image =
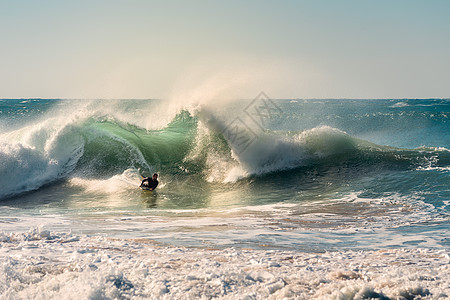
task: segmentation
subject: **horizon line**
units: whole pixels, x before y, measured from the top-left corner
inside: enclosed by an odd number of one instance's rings
[[[270,99],[275,100],[450,100],[450,97],[434,97],[420,98],[414,97],[410,98],[406,97],[398,98],[394,97],[378,98],[364,98],[358,97],[352,98],[348,97],[334,98],[300,98],[296,97],[288,98],[282,97],[284,98],[269,97]],[[0,98],[0,101],[7,100],[163,100],[168,100],[163,98],[80,98],[58,97],[45,98],[41,97],[20,97],[18,98]],[[236,100],[252,100],[252,98],[244,99],[246,98],[236,98]]]

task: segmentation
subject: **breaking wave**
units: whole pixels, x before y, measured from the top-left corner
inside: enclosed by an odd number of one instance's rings
[[[300,169],[306,167],[345,164],[356,168],[362,165],[378,165],[386,168],[415,168],[448,167],[450,160],[449,150],[442,148],[401,149],[378,145],[353,137],[345,132],[329,126],[320,126],[300,131],[289,131],[253,130],[247,127],[244,122],[233,124],[230,120],[208,110],[183,108],[163,115],[154,101],[73,101],[62,102],[57,109],[53,109],[18,128],[10,128],[0,135],[0,199],[37,189],[47,184],[70,178],[90,180],[111,178],[125,173],[129,176],[159,172],[166,178],[187,178],[192,176],[198,181],[220,183],[235,182],[244,178],[263,176],[270,173]],[[238,136],[229,134],[231,124]]]

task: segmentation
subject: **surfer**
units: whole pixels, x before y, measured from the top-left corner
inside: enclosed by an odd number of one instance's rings
[[[144,189],[148,189],[148,190],[152,191],[157,187],[158,183],[159,183],[157,179],[158,177],[157,173],[154,173],[152,177],[145,177],[142,181],[140,187]]]

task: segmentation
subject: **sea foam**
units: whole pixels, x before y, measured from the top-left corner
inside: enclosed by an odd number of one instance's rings
[[[110,239],[103,237],[93,237],[46,231],[42,227],[20,233],[0,233],[0,297],[4,299],[21,298],[50,299],[135,298],[141,299],[148,298],[180,299],[205,298],[234,299],[238,298],[261,299],[363,299],[371,298],[386,299],[418,298],[437,299],[449,297],[450,256],[445,251],[424,249],[369,251],[360,252],[346,251],[319,253],[307,253],[292,251],[269,250],[208,249],[169,247],[157,243],[149,239]]]

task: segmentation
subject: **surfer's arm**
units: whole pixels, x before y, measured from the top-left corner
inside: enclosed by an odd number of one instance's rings
[[[148,177],[147,177],[143,179],[140,186],[143,186],[146,181],[147,181],[147,185],[148,183]]]

